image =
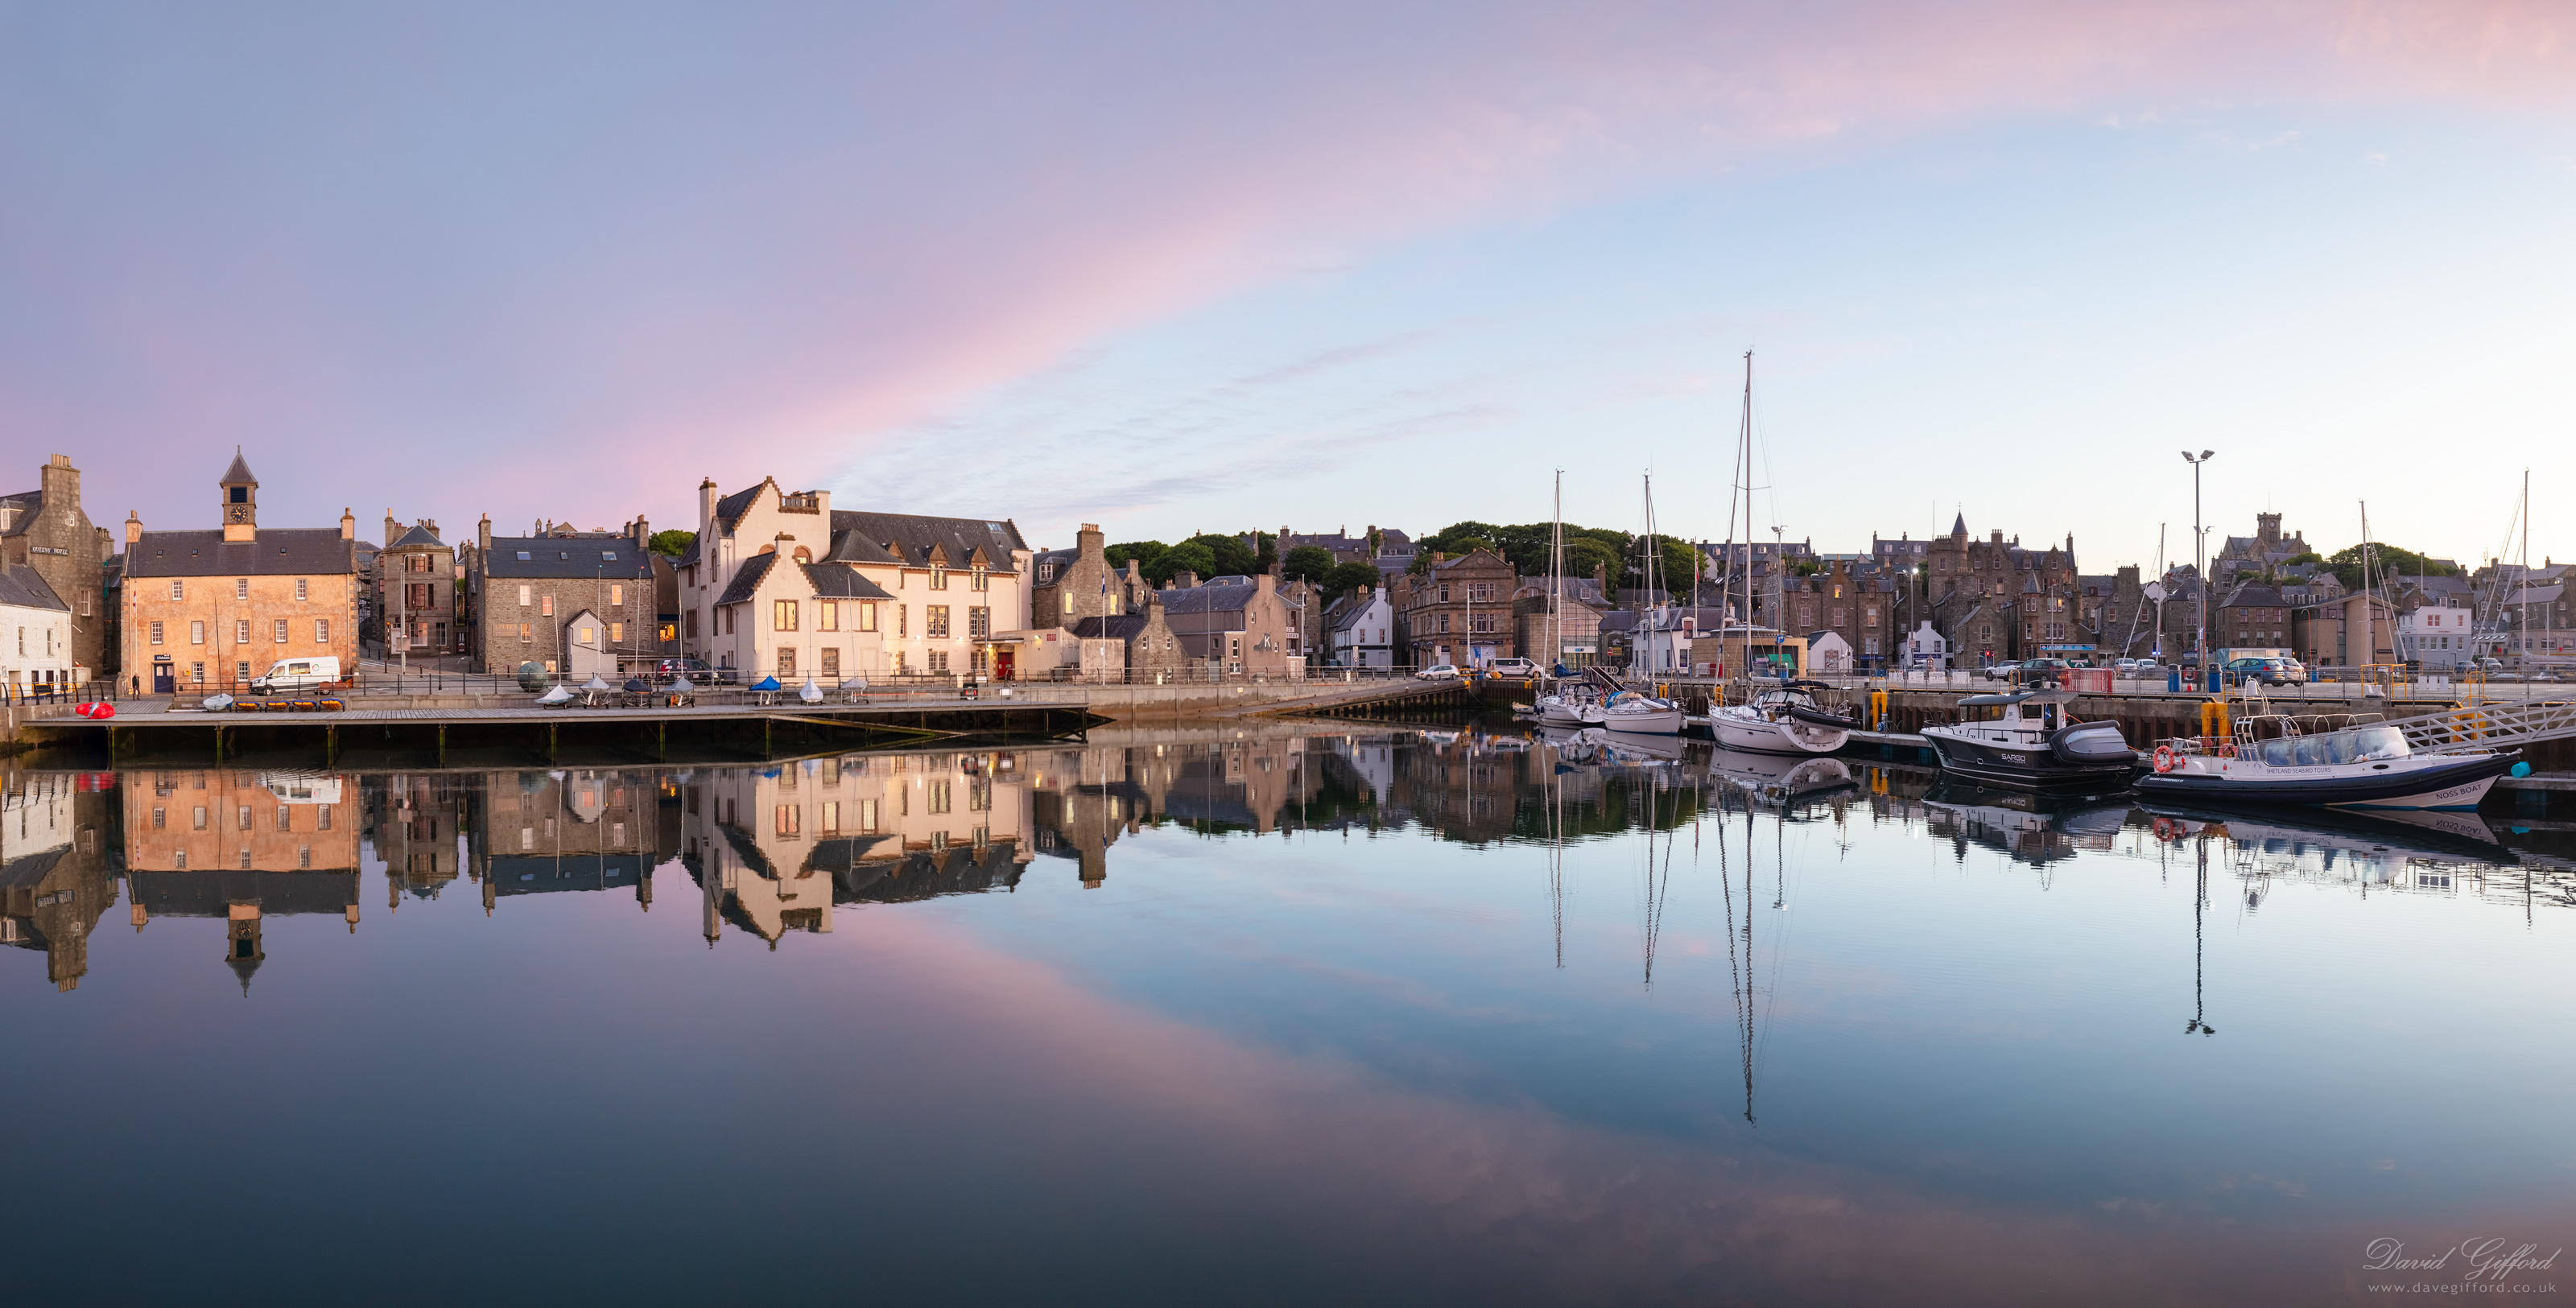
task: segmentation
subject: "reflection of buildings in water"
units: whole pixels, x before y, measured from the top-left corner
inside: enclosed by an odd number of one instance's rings
[[[155,916],[222,917],[227,923],[226,959],[247,994],[251,975],[265,958],[261,923],[278,914],[337,913],[355,930],[358,920],[359,817],[349,786],[336,774],[234,771],[138,771],[124,775],[124,844],[134,924],[138,930]]]
[[[12,771],[0,791],[0,944],[45,953],[47,977],[62,991],[72,990],[87,971],[87,940],[116,894],[102,840],[108,796],[86,787],[86,775]]]
[[[684,865],[701,888],[704,931],[712,947],[727,920],[775,945],[790,930],[830,932],[835,902],[887,902],[1015,886],[1029,846],[1030,803],[1017,752],[944,752],[833,757],[742,768],[696,770],[680,786],[683,810],[680,846]]]
[[[665,788],[650,770],[500,770],[479,775],[480,803],[469,793],[459,801],[473,813],[466,821],[469,873],[481,882],[483,903],[488,915],[502,898],[532,894],[629,889],[648,912],[652,898],[651,872],[677,844],[677,812],[665,808]]]
[[[387,909],[396,910],[405,891],[416,898],[431,899],[461,874],[459,851],[461,811],[474,775],[458,773],[397,773],[366,775],[359,779],[365,834],[386,873]]]

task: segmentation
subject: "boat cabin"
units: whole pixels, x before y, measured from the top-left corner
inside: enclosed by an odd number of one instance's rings
[[[1968,696],[1958,701],[1958,730],[1982,740],[2010,744],[2044,745],[2058,730],[2077,721],[2067,708],[2078,696],[2076,691],[2057,689],[2040,689],[2009,693]]]
[[[2278,768],[2330,766],[2382,762],[2411,757],[2411,750],[2401,730],[2375,713],[2329,713],[2305,715],[2273,714],[2254,715],[2233,721],[2225,752],[2237,759]],[[2208,753],[2207,742],[2193,741],[2191,749],[2177,752]]]

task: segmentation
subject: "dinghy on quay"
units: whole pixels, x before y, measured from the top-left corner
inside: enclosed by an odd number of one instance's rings
[[[2179,738],[2158,743],[2150,771],[2135,782],[2140,793],[2159,802],[2302,805],[2353,808],[2474,810],[2496,780],[2516,767],[2519,750],[2487,750],[2415,756],[2401,729],[2373,714],[2258,714],[2233,722],[2228,735]]]
[[[1945,771],[1979,784],[2025,790],[2090,790],[2100,794],[2127,788],[2140,760],[2114,722],[2076,720],[2066,708],[2078,695],[2067,690],[2031,690],[2013,693],[1969,696],[1957,702],[1963,721],[1922,727],[1920,734],[1936,753]]]

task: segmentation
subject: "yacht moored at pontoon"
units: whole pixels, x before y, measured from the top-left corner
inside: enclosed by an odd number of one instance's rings
[[[2519,750],[2487,750],[2415,756],[2400,727],[2371,714],[2260,714],[2233,721],[2228,735],[2178,738],[2158,744],[2151,770],[2135,783],[2142,794],[2159,801],[2312,805],[2351,808],[2474,810],[2496,780],[2516,766]]]
[[[2126,789],[2140,761],[2114,722],[2077,720],[2066,709],[2078,696],[2067,690],[2032,690],[2013,693],[1969,696],[1957,702],[1963,721],[1923,727],[1920,733],[1937,754],[1945,771],[1982,784],[2029,790],[2091,789],[2102,792]]]

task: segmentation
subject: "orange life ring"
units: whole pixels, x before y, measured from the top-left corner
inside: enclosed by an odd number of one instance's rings
[[[2159,817],[2154,820],[2153,829],[2155,837],[2161,841],[2170,842],[2179,840],[2183,834],[2180,824],[2170,817]]]
[[[2179,764],[2179,757],[2169,745],[2159,745],[2155,751],[2153,767],[2156,772],[2162,774],[2172,772]]]

